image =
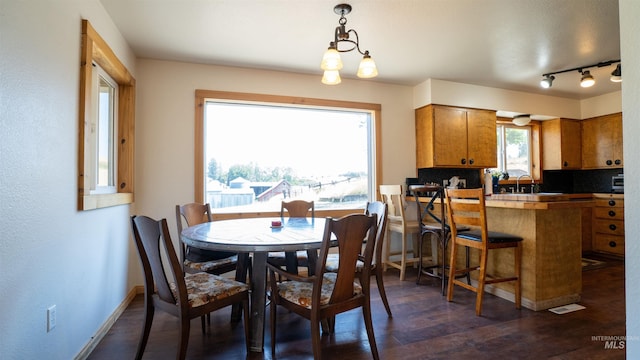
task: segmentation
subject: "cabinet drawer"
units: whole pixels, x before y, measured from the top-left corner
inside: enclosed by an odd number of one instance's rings
[[[618,220],[614,220],[594,219],[593,228],[594,233],[598,234],[617,235],[624,236],[624,221]]]
[[[593,245],[594,249],[593,250],[599,251],[608,252],[620,255],[624,255],[624,250],[625,246],[624,241],[624,237],[621,236],[603,235],[598,234],[593,240],[594,241]]]
[[[598,207],[617,207],[624,208],[624,200],[610,198],[612,199],[595,199],[595,206]]]
[[[597,218],[601,219],[624,220],[624,212],[623,208],[615,207],[606,208],[604,207],[597,207],[593,209],[593,215]]]

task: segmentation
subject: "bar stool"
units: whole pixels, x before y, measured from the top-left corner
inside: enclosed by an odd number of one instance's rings
[[[427,184],[425,185],[414,185],[409,188],[414,197],[418,211],[417,215],[420,228],[419,245],[418,243],[419,258],[424,258],[422,254],[424,241],[426,236],[430,235],[432,254],[432,264],[426,267],[422,261],[418,264],[418,275],[416,283],[420,284],[422,274],[441,279],[441,291],[443,296],[445,294],[446,274],[447,264],[446,257],[447,247],[451,234],[450,227],[446,222],[446,218],[444,192],[444,188],[436,184]],[[457,226],[457,232],[469,230],[469,227],[463,226]],[[466,255],[466,264],[469,268],[469,252],[467,248]],[[466,277],[469,284],[470,282],[470,276],[468,272],[459,276]],[[430,198],[428,202],[422,201],[426,197]]]
[[[384,271],[389,266],[400,270],[400,279],[402,282],[405,278],[406,267],[418,261],[415,248],[412,251],[412,257],[407,257],[408,249],[407,242],[410,235],[414,234],[418,235],[420,231],[419,225],[417,221],[408,219],[405,211],[407,206],[401,185],[380,185],[379,189],[382,200],[388,207],[388,219],[386,239],[386,251],[383,266]],[[391,232],[397,232],[401,238],[401,250],[392,252],[391,249]],[[397,256],[401,256],[399,260],[392,260],[390,256]]]
[[[447,297],[448,301],[453,301],[454,284],[470,290],[476,292],[476,315],[480,317],[485,284],[515,281],[514,292],[516,309],[521,307],[521,262],[522,250],[521,243],[523,239],[515,235],[492,231],[488,231],[487,226],[486,208],[484,195],[482,187],[477,189],[445,189],[446,196],[447,210],[453,242],[451,250],[449,279]],[[496,278],[486,273],[489,249],[514,248],[514,275],[509,277]],[[456,269],[457,245],[478,249],[480,253],[480,262],[478,267],[462,269]],[[458,274],[479,270],[476,287],[458,280],[454,277]],[[457,224],[464,224],[472,227],[470,231],[459,232],[455,229]]]

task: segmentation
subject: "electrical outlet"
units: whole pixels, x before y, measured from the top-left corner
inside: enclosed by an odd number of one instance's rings
[[[47,310],[47,332],[51,331],[55,328],[56,324],[56,305],[51,305]]]

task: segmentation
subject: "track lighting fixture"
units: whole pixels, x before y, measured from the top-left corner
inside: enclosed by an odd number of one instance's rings
[[[595,84],[595,80],[588,70],[582,72],[582,77],[580,82],[580,86],[585,88],[593,86]]]
[[[356,75],[361,78],[372,78],[378,75],[377,68],[368,51],[361,51],[359,47],[359,41],[357,32],[354,29],[346,30],[346,26],[347,20],[345,16],[351,12],[352,8],[350,4],[339,4],[334,7],[334,12],[340,16],[339,22],[339,26],[335,28],[334,36],[334,40],[330,42],[329,46],[323,57],[321,64],[321,69],[325,70],[322,79],[322,83],[330,85],[340,84],[341,80],[339,72],[342,68],[343,64],[339,53],[356,50],[364,57],[361,61]],[[355,41],[349,38],[351,32],[355,36]],[[341,44],[348,48],[340,49]]]
[[[542,88],[550,88],[552,85],[552,83],[555,78],[555,76],[551,75],[547,75],[541,80],[540,84]]]
[[[620,82],[622,81],[621,72],[621,64],[618,64],[616,68],[611,74],[610,81],[615,82]]]
[[[540,83],[541,88],[550,88],[555,79],[555,75],[568,72],[577,71],[581,74],[580,86],[585,88],[593,86],[596,83],[594,78],[587,69],[597,67],[599,68],[609,66],[617,63],[618,64],[615,70],[611,74],[610,80],[613,82],[618,82],[622,81],[621,74],[621,60],[611,60],[589,65],[574,68],[570,69],[542,74],[543,78]]]

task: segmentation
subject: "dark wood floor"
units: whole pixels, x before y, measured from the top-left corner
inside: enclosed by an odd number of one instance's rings
[[[584,271],[582,302],[586,309],[558,316],[548,311],[516,310],[512,303],[488,294],[485,295],[482,318],[474,315],[474,294],[457,287],[454,302],[449,303],[439,292],[439,283],[434,279],[423,279],[424,285],[415,285],[415,272],[409,272],[407,281],[398,281],[398,271],[388,270],[385,276],[385,282],[394,318],[388,319],[376,289],[372,289],[375,333],[381,359],[625,359],[624,349],[605,349],[605,341],[593,339],[594,336],[625,336],[624,263],[608,259],[606,268]],[[242,324],[229,324],[230,310],[224,309],[212,315],[211,326],[206,335],[201,333],[199,319],[193,319],[187,359],[271,359],[268,325],[266,331],[264,353],[245,353]],[[141,329],[143,302],[139,295],[131,304],[88,358],[93,360],[133,358]],[[323,337],[323,357],[327,359],[370,359],[369,346],[360,311],[352,311],[336,317],[336,335]],[[277,351],[277,359],[312,359],[309,323],[296,315],[280,311]],[[177,348],[178,324],[176,318],[157,311],[144,359],[173,359]]]

